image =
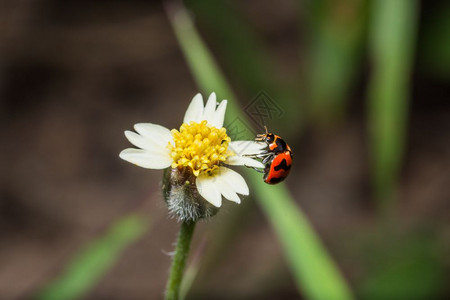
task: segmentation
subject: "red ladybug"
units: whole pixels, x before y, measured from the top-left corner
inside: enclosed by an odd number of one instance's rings
[[[258,169],[254,169],[260,172],[264,173],[263,179],[265,183],[272,184],[276,184],[284,180],[288,175],[290,171],[293,157],[291,149],[287,143],[279,136],[275,134],[268,132],[266,126],[266,134],[258,134],[255,140],[259,141],[263,141],[267,144],[269,149],[264,152],[257,155],[251,156],[254,158],[258,158],[263,159],[262,162],[265,166],[264,171]]]

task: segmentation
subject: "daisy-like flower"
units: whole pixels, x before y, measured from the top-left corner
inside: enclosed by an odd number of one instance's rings
[[[170,206],[184,205],[186,201],[185,195],[173,195],[175,191],[179,192],[188,191],[194,200],[189,200],[188,207],[183,210],[197,209],[197,212],[186,212],[194,217],[203,216],[197,194],[215,207],[221,207],[223,197],[233,202],[240,203],[239,195],[249,195],[249,189],[243,177],[238,173],[226,166],[243,166],[259,168],[265,168],[261,162],[245,156],[261,152],[266,147],[265,143],[250,141],[231,141],[223,125],[227,103],[226,99],[217,104],[215,93],[211,93],[205,106],[201,93],[194,96],[185,114],[183,122],[179,130],[174,129],[170,130],[160,125],[149,123],[141,123],[133,125],[136,132],[125,131],[125,135],[130,142],[140,149],[130,148],[124,150],[119,154],[122,159],[144,168],[155,169],[167,169],[166,174],[171,179],[164,183],[165,187],[166,198],[176,198],[173,203],[168,203],[171,210],[178,213],[180,208]]]

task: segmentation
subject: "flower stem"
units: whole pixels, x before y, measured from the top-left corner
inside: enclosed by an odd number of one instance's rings
[[[179,300],[179,291],[187,258],[188,256],[190,245],[194,230],[196,222],[192,221],[182,222],[181,226],[177,241],[175,252],[172,263],[169,277],[166,288],[165,300]]]

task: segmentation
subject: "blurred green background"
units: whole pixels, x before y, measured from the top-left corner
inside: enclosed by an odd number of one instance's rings
[[[162,172],[137,168],[119,159],[117,154],[129,145],[122,133],[137,122],[152,122],[176,129],[193,94],[214,90],[220,98],[230,99],[231,124],[238,113],[250,135],[260,131],[261,123],[252,121],[252,105],[264,94],[281,112],[263,119],[270,130],[282,136],[294,151],[294,167],[283,187],[270,187],[258,182],[255,173],[248,174],[252,194],[240,206],[227,202],[216,217],[197,226],[182,294],[187,299],[421,299],[442,299],[450,297],[450,106],[450,5],[444,1],[385,0],[313,1],[211,1],[187,0],[183,2],[26,0],[3,3],[0,12],[0,121],[2,125],[0,223],[0,299],[162,299],[178,224],[168,217],[159,188]]]

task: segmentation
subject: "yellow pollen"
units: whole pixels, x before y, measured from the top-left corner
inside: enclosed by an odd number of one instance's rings
[[[230,156],[235,154],[227,149],[231,139],[227,136],[225,127],[218,129],[207,124],[207,120],[200,123],[192,122],[189,124],[184,123],[180,126],[180,130],[173,129],[172,132],[174,138],[175,146],[169,143],[168,147],[171,151],[171,156],[173,160],[171,168],[182,168],[189,167],[195,176],[205,172],[209,174],[218,168],[221,162],[223,162]]]

